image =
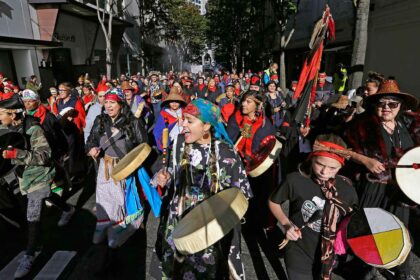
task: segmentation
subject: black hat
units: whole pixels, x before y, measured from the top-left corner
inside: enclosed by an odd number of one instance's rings
[[[11,98],[0,101],[0,109],[1,111],[5,111],[11,113],[16,113],[23,112],[24,106],[24,105],[21,99],[18,94],[16,94],[11,97]]]

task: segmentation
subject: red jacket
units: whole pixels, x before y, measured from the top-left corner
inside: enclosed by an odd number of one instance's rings
[[[82,131],[83,133],[83,128],[85,127],[86,123],[85,121],[86,117],[86,113],[84,109],[84,107],[80,99],[76,99],[78,100],[75,103],[74,109],[75,109],[77,113],[75,117],[73,119],[74,124],[77,126],[81,133]],[[58,99],[56,103],[54,103],[54,108],[53,112],[58,112],[57,102],[58,102],[62,99]]]

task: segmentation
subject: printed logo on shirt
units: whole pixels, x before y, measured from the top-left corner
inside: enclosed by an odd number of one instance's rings
[[[303,204],[301,210],[303,219],[305,223],[309,220],[309,219],[318,209],[323,210],[326,201],[316,196],[315,196],[310,200],[306,200]],[[320,219],[315,222],[307,226],[310,228],[314,231],[316,232],[320,232],[321,228],[321,219]]]

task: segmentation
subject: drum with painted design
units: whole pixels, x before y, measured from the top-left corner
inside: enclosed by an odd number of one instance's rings
[[[410,252],[412,246],[408,230],[400,220],[392,214],[380,208],[364,208],[353,214],[347,226],[347,241],[350,247],[356,256],[369,265],[380,268],[389,269],[402,264],[406,259]]]

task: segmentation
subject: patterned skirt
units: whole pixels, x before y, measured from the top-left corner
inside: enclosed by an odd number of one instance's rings
[[[141,206],[135,213],[127,214],[126,202],[127,198],[125,180],[119,181],[115,181],[108,175],[112,173],[112,165],[106,164],[104,159],[101,157],[98,170],[96,194],[96,212],[97,220],[96,227],[93,239],[93,243],[97,244],[107,240],[109,247],[114,248],[120,247],[140,226],[144,217],[144,212]]]

